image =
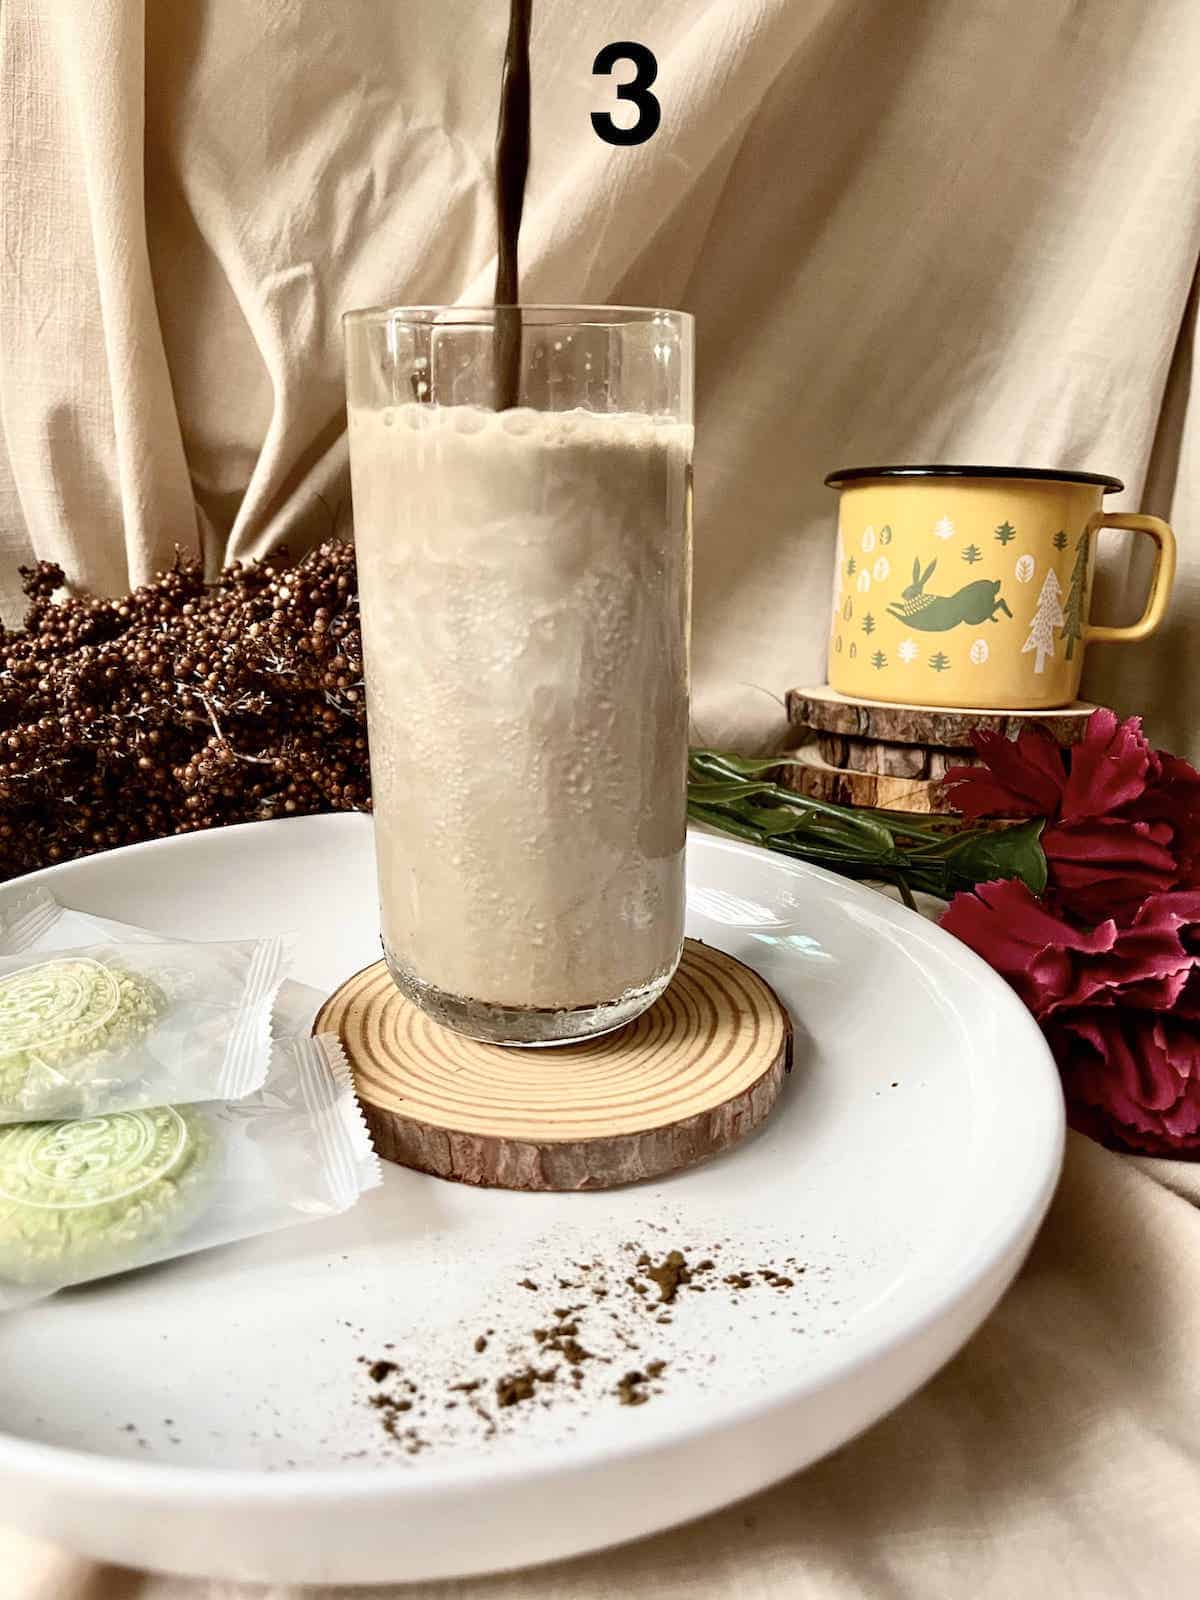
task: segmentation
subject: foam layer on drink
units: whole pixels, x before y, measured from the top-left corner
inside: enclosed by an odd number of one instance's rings
[[[649,984],[674,966],[682,938],[690,582],[690,427],[631,416],[405,405],[387,411],[350,409],[353,482],[383,929],[390,954],[414,978],[451,995],[503,1006],[574,1008],[604,1003]]]

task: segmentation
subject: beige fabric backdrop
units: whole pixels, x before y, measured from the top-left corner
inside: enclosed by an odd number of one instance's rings
[[[700,320],[695,725],[709,742],[776,738],[783,689],[820,678],[833,536],[825,470],[865,459],[977,458],[1103,469],[1129,481],[1125,503],[1171,515],[1182,539],[1182,576],[1169,628],[1148,648],[1092,653],[1086,688],[1123,709],[1142,709],[1161,741],[1200,754],[1200,679],[1190,671],[1200,607],[1200,465],[1189,304],[1200,242],[1200,7],[1188,0],[540,0],[534,34],[536,159],[524,236],[526,298],[682,305]],[[369,6],[314,0],[2,0],[0,26],[0,605],[13,621],[18,560],[52,555],[82,584],[115,592],[169,561],[174,543],[202,547],[210,566],[347,526],[338,315],[357,303],[487,298],[493,250],[487,190],[503,0],[397,0]],[[696,1528],[553,1572],[444,1590],[462,1596],[674,1594],[1155,1597],[1191,1593],[1200,1549],[1200,1407],[1193,1378],[1200,1303],[1200,1187],[1192,1169],[1123,1161],[1075,1141],[1063,1189],[1029,1270],[971,1349],[905,1410],[810,1475]],[[622,36],[644,40],[659,55],[663,130],[638,150],[615,150],[593,136],[587,112],[610,102],[589,68],[599,46]],[[205,1588],[104,1572],[0,1534],[5,1600],[199,1600]],[[1109,606],[1131,609],[1139,570],[1119,551],[1109,559]]]
[[[1200,483],[1187,304],[1199,251],[1200,7],[1186,0],[613,0],[546,4],[535,19],[535,165],[523,241],[527,299],[678,304],[698,315],[700,440],[697,472],[696,725],[707,741],[776,734],[784,689],[821,678],[834,511],[824,471],[868,459],[970,458],[1096,468],[1127,479],[1127,501],[1175,516],[1183,542],[1183,575],[1169,628],[1152,646],[1092,652],[1088,688],[1124,708],[1145,709],[1162,741],[1199,750],[1200,682],[1187,673],[1188,623],[1200,607],[1200,537],[1191,536]],[[17,562],[32,546],[85,584],[115,591],[169,561],[174,543],[202,545],[210,564],[325,534],[348,502],[338,313],[359,303],[487,298],[494,255],[488,184],[504,0],[401,0],[345,7],[320,0],[6,0],[0,12],[0,263],[0,601],[11,621]],[[663,129],[643,147],[619,151],[595,137],[587,113],[612,95],[589,71],[597,48],[622,36],[644,39],[659,55]],[[1117,552],[1110,564],[1119,586],[1131,558]]]

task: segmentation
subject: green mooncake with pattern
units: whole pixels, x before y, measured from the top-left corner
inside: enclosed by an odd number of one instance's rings
[[[0,1128],[0,1282],[64,1286],[135,1267],[161,1256],[203,1208],[213,1145],[200,1114],[185,1108],[159,1107],[70,1122],[23,1123]]]
[[[87,1109],[103,1109],[104,1091],[134,1071],[121,1058],[131,1045],[148,1034],[166,1010],[168,1000],[157,984],[137,973],[87,957],[73,956],[44,961],[0,977],[0,1114],[44,1118],[77,1110],[81,1093],[97,1097]]]

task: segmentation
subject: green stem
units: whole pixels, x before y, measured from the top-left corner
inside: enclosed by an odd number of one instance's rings
[[[810,861],[850,877],[893,883],[910,906],[916,890],[945,898],[986,878],[1019,877],[1037,895],[1046,887],[1046,863],[1039,841],[1040,821],[990,828],[963,825],[953,816],[924,818],[872,809],[856,810],[792,792],[763,775],[782,765],[802,765],[787,758],[749,760],[709,750],[692,751],[689,768],[689,814],[696,820],[792,858]]]

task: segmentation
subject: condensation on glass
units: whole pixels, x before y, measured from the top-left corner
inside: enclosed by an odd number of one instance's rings
[[[478,1038],[519,1046],[577,1040],[621,1025],[649,1006],[671,980],[683,933],[693,421],[693,334],[690,316],[656,309],[522,307],[520,406],[494,410],[494,310],[384,307],[346,317],[349,427],[383,938],[388,965],[399,988],[441,1023]]]

